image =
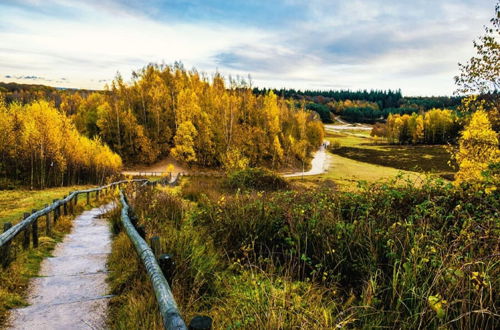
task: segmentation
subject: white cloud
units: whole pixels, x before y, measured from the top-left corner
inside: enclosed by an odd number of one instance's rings
[[[303,19],[291,20],[276,18],[278,23],[270,27],[242,22],[238,24],[203,20],[186,22],[174,18],[159,20],[147,16],[150,9],[139,11],[127,1],[111,0],[72,1],[68,0],[22,0],[0,4],[0,76],[24,77],[33,76],[44,77],[50,83],[59,82],[67,87],[100,88],[119,71],[127,78],[132,70],[137,70],[150,62],[169,63],[180,60],[189,68],[194,66],[203,71],[245,76],[250,73],[255,84],[262,87],[325,88],[400,88],[407,94],[450,94],[454,88],[452,77],[457,73],[457,62],[463,62],[473,54],[472,40],[482,33],[482,25],[486,24],[493,11],[493,6],[486,6],[479,0],[407,1],[383,0],[363,1],[359,0],[345,1],[312,0],[306,3],[295,0],[285,0],[303,8]],[[279,2],[275,13],[279,14]],[[66,82],[59,77],[68,77]]]

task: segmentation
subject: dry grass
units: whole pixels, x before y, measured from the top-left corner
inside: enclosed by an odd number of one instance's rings
[[[31,212],[32,209],[41,209],[46,204],[50,204],[55,199],[59,199],[73,191],[87,189],[91,186],[71,186],[69,187],[60,187],[41,190],[31,190],[21,189],[0,191],[0,225],[6,222],[11,222],[14,224],[21,220],[24,212]]]

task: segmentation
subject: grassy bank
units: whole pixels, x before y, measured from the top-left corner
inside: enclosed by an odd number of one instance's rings
[[[494,328],[499,326],[497,297],[500,289],[498,251],[500,197],[497,191],[489,195],[479,189],[454,187],[442,181],[430,181],[418,186],[411,183],[396,186],[390,183],[362,186],[357,192],[338,192],[325,188],[260,192],[244,189],[229,191],[214,182],[207,183],[212,189],[210,196],[205,195],[203,185],[190,181],[174,195],[164,190],[151,190],[130,199],[149,237],[156,234],[161,237],[163,251],[173,254],[176,264],[172,285],[175,297],[186,320],[197,314],[211,315],[215,327],[228,329],[299,328],[309,329],[350,327],[357,328],[389,327],[394,328]],[[110,317],[110,328],[156,327],[160,321],[149,282],[126,237],[120,233],[116,237],[110,262],[112,288],[117,297],[113,298]],[[117,213],[114,222],[119,220]]]
[[[14,224],[21,220],[24,212],[31,212],[32,209],[41,209],[46,204],[51,204],[54,199],[59,199],[73,191],[86,189],[91,186],[71,186],[69,187],[60,187],[41,190],[33,190],[21,189],[0,191],[0,225],[6,222],[11,222]]]

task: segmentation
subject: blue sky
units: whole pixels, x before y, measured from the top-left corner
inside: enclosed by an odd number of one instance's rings
[[[495,0],[311,0],[307,1],[289,0],[260,1],[178,0],[0,0],[0,81],[30,82],[57,86],[99,89],[112,80],[118,70],[127,80],[131,72],[151,62],[170,64],[179,60],[188,68],[194,67],[209,74],[218,71],[227,76],[251,76],[254,85],[262,87],[286,87],[302,89],[375,89],[401,88],[405,95],[450,95],[454,89],[453,76],[458,73],[457,63],[466,61],[473,53],[472,41],[483,33],[483,27],[494,13]]]

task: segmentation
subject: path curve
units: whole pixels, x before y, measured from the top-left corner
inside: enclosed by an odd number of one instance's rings
[[[95,208],[84,212],[73,220],[73,226],[71,232],[58,244],[53,252],[53,257],[46,258],[42,263],[39,277],[31,279],[28,300],[31,306],[12,310],[8,324],[11,329],[99,329],[105,328],[108,299],[108,287],[106,281],[107,274],[106,261],[111,249],[111,235],[108,222],[98,217],[115,206],[112,202],[100,208]]]
[[[327,151],[325,146],[330,142],[326,141],[321,146],[315,153],[311,162],[311,169],[307,171],[303,172],[297,172],[289,174],[284,174],[283,177],[291,177],[306,176],[323,174],[328,170],[330,162],[330,156]]]

